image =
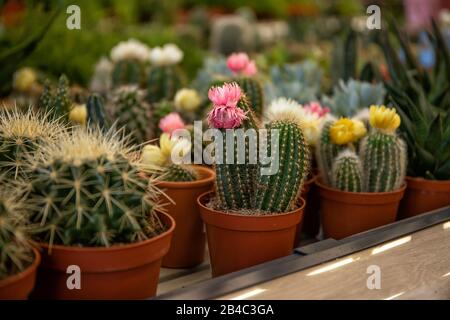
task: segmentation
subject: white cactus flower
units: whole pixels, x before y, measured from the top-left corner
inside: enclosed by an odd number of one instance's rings
[[[111,51],[110,57],[113,62],[117,62],[125,60],[136,60],[140,62],[144,62],[148,60],[150,49],[148,46],[139,41],[132,38],[128,40],[121,42],[114,47]]]
[[[162,47],[156,47],[151,50],[149,57],[152,64],[157,66],[170,65],[174,65],[178,63],[183,59],[184,53],[174,44],[170,43],[165,45]]]

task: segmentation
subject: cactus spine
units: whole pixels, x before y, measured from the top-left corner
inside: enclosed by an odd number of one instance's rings
[[[117,127],[124,127],[126,132],[132,135],[133,141],[138,144],[142,143],[150,139],[153,129],[151,118],[152,118],[152,110],[150,105],[144,100],[145,96],[145,91],[139,89],[135,86],[124,86],[117,89],[114,93],[113,102],[110,106],[111,112],[113,119],[117,121]]]
[[[25,221],[23,221],[25,213],[25,207],[23,201],[11,190],[3,189],[5,185],[2,185],[2,190],[0,190],[0,281],[8,277],[19,273],[27,268],[33,262],[33,253],[28,243],[28,238],[23,228]]]
[[[329,120],[324,123],[322,130],[320,138],[317,145],[316,152],[316,158],[321,175],[322,173],[322,178],[325,184],[332,185],[332,175],[331,177],[333,162],[340,151],[344,150],[344,146],[337,145],[332,142],[330,136],[330,130],[335,120]]]
[[[130,60],[124,60],[116,62],[112,74],[112,83],[115,88],[122,85],[140,85],[142,77],[142,71],[143,67],[141,65],[138,61]]]
[[[174,65],[166,65],[162,66],[155,66],[151,68],[148,78],[148,88],[147,92],[148,96],[148,101],[152,103],[158,102],[162,100],[172,100],[174,97],[177,91],[183,87],[183,77],[178,67]]]
[[[89,97],[86,105],[87,111],[87,121],[89,125],[97,126],[101,129],[107,131],[109,128],[109,124],[105,114],[104,105],[104,100],[99,94],[94,94]]]
[[[67,133],[56,143],[43,146],[35,158],[30,160],[30,175],[27,200],[30,205],[30,220],[37,225],[32,229],[37,239],[50,244],[62,244],[68,246],[109,246],[119,243],[130,243],[140,241],[159,234],[164,228],[156,214],[159,207],[156,201],[160,195],[152,182],[141,178],[139,168],[129,160],[133,149],[128,147],[125,140],[120,139],[115,131],[102,132],[97,128],[77,129],[70,133]]]
[[[243,77],[237,81],[249,100],[251,106],[257,117],[261,117],[263,112],[264,102],[264,93],[263,88],[260,82],[256,79],[248,77]]]
[[[295,208],[297,197],[303,183],[308,175],[309,159],[309,149],[302,132],[300,128],[295,122],[288,120],[275,120],[267,126],[271,134],[277,129],[279,137],[278,143],[279,151],[279,167],[277,172],[272,175],[260,175],[258,184],[257,201],[257,205],[258,209],[268,212],[285,212]],[[270,148],[274,147],[269,143]]]
[[[333,187],[339,189],[343,191],[354,192],[362,192],[363,188],[363,182],[362,167],[361,162],[357,154],[353,151],[349,149],[346,149],[339,154],[333,163],[332,174],[333,179],[332,183]]]
[[[194,169],[187,167],[189,166],[183,165],[172,164],[170,165],[164,169],[162,177],[163,182],[164,181],[177,182],[186,182],[193,181],[197,180],[197,174]]]
[[[366,176],[364,189],[369,192],[386,192],[399,189],[404,181],[406,173],[406,147],[403,141],[394,134],[382,132],[375,129],[361,142],[360,151],[363,168]]]

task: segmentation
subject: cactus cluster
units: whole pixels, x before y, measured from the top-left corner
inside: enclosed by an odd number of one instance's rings
[[[186,165],[175,164],[171,164],[166,167],[165,167],[161,176],[161,180],[171,182],[188,182],[197,180],[198,176],[197,177],[197,172],[192,168],[191,168]]]
[[[34,111],[30,107],[26,112],[22,112],[16,109],[10,110],[3,110],[0,114],[0,173],[6,177],[15,179],[24,174],[24,164],[26,156],[35,152],[41,143],[52,142],[56,140],[64,129],[64,126],[57,120],[51,117],[49,112],[45,113],[41,111]]]
[[[135,143],[140,144],[150,139],[153,131],[152,120],[152,106],[145,101],[145,91],[141,90],[135,86],[124,86],[116,89],[113,94],[112,101],[108,106],[110,115],[117,123],[117,127],[124,127],[127,134],[131,135]]]
[[[371,128],[369,133],[361,139],[361,135],[353,132],[359,129],[348,119],[344,118],[327,124],[324,128],[322,134],[323,136],[319,144],[317,156],[322,179],[325,183],[343,191],[356,192],[389,192],[399,189],[404,183],[406,174],[407,152],[405,143],[395,132],[400,123],[400,118],[396,113],[395,109],[389,109],[383,106],[371,106],[370,111],[370,120]],[[359,145],[354,144],[359,141]]]
[[[229,150],[226,146],[217,146],[223,148],[223,162],[219,164],[216,157],[215,169],[216,173],[216,204],[219,209],[237,211],[245,214],[280,213],[289,211],[295,208],[299,190],[308,173],[309,159],[309,152],[297,119],[292,118],[293,114],[279,114],[266,125],[268,134],[267,143],[268,150],[262,151],[271,154],[271,149],[276,149],[275,154],[276,158],[267,167],[277,166],[277,170],[270,175],[263,174],[263,167],[258,164],[257,157],[261,154],[259,149],[263,147],[258,134],[260,127],[248,99],[235,82],[218,88],[211,88],[209,96],[213,104],[213,109],[210,113],[208,118],[210,126],[221,130],[224,136],[232,134],[234,150]],[[257,135],[257,139],[245,139],[245,163],[238,162],[236,149],[242,144],[237,138],[240,129],[248,130],[253,129]],[[229,151],[234,151],[234,163],[227,162],[227,155]],[[276,134],[278,139],[274,139],[276,145],[272,145],[271,136]],[[223,122],[224,117],[231,122]],[[226,106],[219,104],[226,102]]]
[[[140,170],[137,164],[130,160],[130,155],[133,150],[118,132],[112,130],[105,133],[95,128],[79,129],[62,136],[56,143],[43,145],[35,157],[29,159],[30,173],[27,189],[27,201],[30,205],[30,220],[33,225],[32,231],[37,240],[51,244],[60,244],[68,246],[109,246],[120,243],[130,243],[146,239],[159,234],[164,228],[156,213],[159,208],[157,200],[160,195],[150,179],[144,179],[139,174]]]
[[[45,81],[43,93],[42,93],[38,103],[40,108],[42,108],[49,112],[53,113],[55,117],[66,117],[69,113],[73,104],[69,95],[69,82],[66,76],[62,75],[59,79],[56,89],[53,89],[49,80]]]
[[[32,262],[34,258],[31,248],[28,242],[28,236],[24,228],[25,222],[25,206],[21,198],[13,190],[7,189],[3,183],[0,192],[0,281],[8,277],[16,274],[26,269]]]

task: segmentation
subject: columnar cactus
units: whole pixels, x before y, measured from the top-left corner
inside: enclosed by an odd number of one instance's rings
[[[115,90],[113,94],[112,102],[109,106],[110,112],[113,120],[117,121],[117,127],[124,127],[126,132],[132,136],[134,142],[140,144],[150,139],[151,135],[154,130],[152,124],[152,111],[151,106],[145,100],[145,91],[141,90],[135,86],[124,86]]]
[[[159,234],[164,229],[155,212],[160,208],[156,200],[161,194],[150,180],[141,178],[138,166],[130,160],[130,154],[133,150],[127,146],[127,142],[118,137],[115,131],[102,132],[97,128],[76,129],[70,134],[65,134],[58,142],[42,146],[34,158],[28,159],[31,173],[29,181],[27,201],[30,205],[30,221],[35,224],[33,231],[37,240],[51,244],[60,244],[68,246],[110,246],[117,243],[130,243],[140,241]]]
[[[232,134],[234,149],[234,159],[233,164],[225,163],[230,151],[226,146],[221,146],[223,151],[223,162],[215,164],[216,174],[216,186],[219,203],[220,208],[225,210],[234,209],[249,209],[254,208],[257,185],[258,170],[257,159],[252,157],[257,157],[257,145],[251,146],[247,138],[244,145],[245,159],[244,163],[238,164],[238,143],[236,130],[229,130],[228,135]],[[213,109],[208,116],[208,121],[210,126],[221,130],[225,138],[227,129],[254,129],[256,134],[259,126],[251,109],[245,95],[237,84],[233,83],[218,87],[211,88],[209,92],[209,97],[213,104]],[[253,154],[249,151],[253,147]]]
[[[150,55],[150,60],[152,64],[148,77],[147,88],[147,97],[149,102],[154,103],[163,100],[172,100],[174,97],[177,91],[183,87],[184,77],[181,71],[176,64],[183,58],[183,53],[175,44],[167,44],[161,48],[157,47],[151,50]]]
[[[58,118],[63,117],[67,117],[70,111],[72,106],[72,102],[69,93],[69,81],[65,75],[61,75],[59,79],[58,84],[56,88],[53,92],[50,82],[48,79],[45,81],[43,93],[41,95],[39,99],[39,107],[44,109],[47,112],[51,113]]]
[[[113,69],[112,76],[112,83],[114,87],[125,85],[139,85],[141,81],[142,75],[142,67],[140,63],[136,61],[129,61],[123,60],[125,61],[120,61],[115,64]]]
[[[296,202],[300,189],[308,174],[309,162],[309,149],[302,132],[296,120],[280,117],[280,119],[271,122],[267,127],[272,135],[274,130],[278,131],[279,138],[277,143],[279,148],[278,159],[279,164],[278,171],[272,175],[260,175],[258,183],[257,202],[257,208],[263,211],[274,213],[275,212],[285,212],[295,208]],[[269,148],[274,147],[270,145]]]
[[[346,149],[341,152],[336,158],[333,163],[332,174],[332,186],[343,191],[354,192],[361,192],[363,189],[363,177],[361,161],[356,153],[350,149]]]
[[[325,184],[331,185],[332,181],[332,177],[331,175],[333,163],[334,160],[339,153],[341,151],[345,149],[345,147],[341,145],[334,144],[331,140],[330,134],[330,130],[332,126],[336,120],[329,120],[324,123],[319,140],[317,144],[316,153],[316,159],[321,176]]]
[[[240,77],[237,81],[249,100],[251,106],[257,116],[260,117],[262,116],[265,101],[264,100],[264,92],[263,88],[261,84],[257,79],[248,77]]]
[[[55,141],[64,129],[63,125],[57,120],[51,118],[50,113],[45,113],[40,111],[36,112],[29,108],[27,112],[23,113],[17,110],[3,110],[0,114],[0,173],[5,175],[8,178],[16,178],[25,174],[24,169],[24,165],[25,157],[29,154],[33,154],[42,143]]]
[[[393,109],[387,109],[383,106],[378,108],[373,105],[370,110],[370,122],[373,128],[372,132],[361,141],[360,151],[363,167],[365,174],[365,189],[369,192],[386,192],[398,189],[404,182],[406,171],[406,163],[407,155],[406,146],[403,140],[396,135],[395,131],[400,124],[400,118]]]
[[[97,126],[101,129],[107,131],[109,128],[109,124],[105,114],[104,100],[99,94],[94,94],[89,97],[86,105],[87,111],[87,121],[89,125],[93,126]]]
[[[163,181],[178,182],[186,182],[193,181],[197,180],[197,173],[191,168],[185,165],[172,164],[164,168],[161,178]]]
[[[34,258],[31,248],[28,242],[28,237],[24,229],[25,204],[16,194],[13,190],[6,189],[3,183],[0,192],[0,281],[8,277],[16,274],[26,269],[32,262]]]

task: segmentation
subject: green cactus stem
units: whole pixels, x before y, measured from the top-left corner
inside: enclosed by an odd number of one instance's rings
[[[263,112],[264,104],[264,93],[263,88],[261,84],[258,79],[248,77],[244,77],[237,80],[238,83],[246,95],[249,101],[251,107],[255,113],[258,118],[260,118]]]
[[[114,67],[112,74],[112,83],[115,88],[122,85],[140,85],[143,73],[142,72],[143,68],[141,64],[137,61],[131,60],[123,60],[117,62]]]
[[[109,128],[109,124],[105,114],[104,100],[101,96],[97,94],[92,94],[88,99],[86,105],[88,117],[87,118],[89,125],[93,126],[97,126],[101,129],[107,131]]]
[[[192,168],[191,168],[186,165],[171,164],[163,170],[162,180],[164,181],[175,182],[188,182],[197,180],[197,175],[196,171]]]
[[[177,66],[172,65],[170,66],[155,66],[150,70],[148,78],[147,89],[147,93],[148,101],[152,103],[158,102],[162,100],[172,100],[174,97],[177,91],[183,87],[183,76],[180,70]]]
[[[333,187],[343,191],[352,192],[362,192],[363,188],[363,177],[361,161],[356,153],[350,149],[346,149],[339,154],[336,158],[333,163],[332,173],[333,179],[332,183]]]

